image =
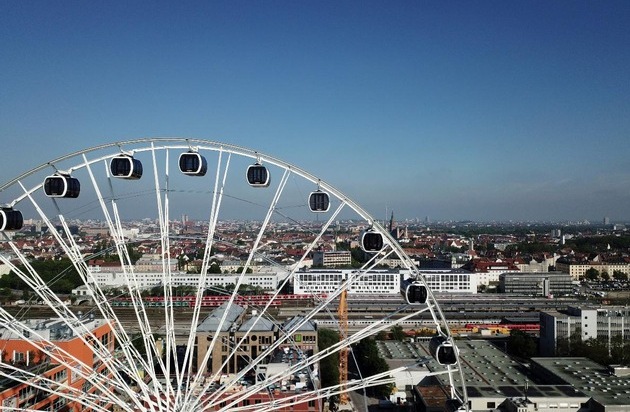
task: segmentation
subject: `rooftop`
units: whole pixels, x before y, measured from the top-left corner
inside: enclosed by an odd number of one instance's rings
[[[624,406],[626,410],[630,410],[630,376],[617,376],[607,367],[599,364],[587,358],[571,357],[564,358],[532,358],[532,363],[537,365],[551,372],[563,381],[591,397],[599,403],[606,405]]]
[[[229,331],[233,324],[243,313],[246,309],[238,304],[232,303],[232,305],[228,306],[228,302],[224,302],[205,318],[197,327],[197,332],[215,332],[218,328],[225,312],[227,311],[225,321],[221,327],[221,331],[225,332]]]

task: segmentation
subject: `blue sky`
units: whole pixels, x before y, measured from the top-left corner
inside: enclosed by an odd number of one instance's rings
[[[0,180],[4,181],[57,156],[106,142],[152,136],[183,136],[217,140],[250,147],[295,164],[330,182],[375,215],[392,208],[400,218],[499,220],[592,219],[630,220],[630,1],[585,2],[571,1],[468,1],[456,2],[394,1],[236,1],[222,2],[0,1],[0,135],[4,148],[0,153]]]

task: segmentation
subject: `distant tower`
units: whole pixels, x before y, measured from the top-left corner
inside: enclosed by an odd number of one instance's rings
[[[394,225],[394,212],[392,211],[389,223],[388,231],[391,233],[392,233],[395,226]]]
[[[608,225],[610,224],[610,220],[609,217],[604,217],[603,219],[603,223],[604,225]]]

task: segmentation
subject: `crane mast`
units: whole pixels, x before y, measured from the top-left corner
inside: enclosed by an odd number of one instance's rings
[[[339,352],[339,382],[341,386],[340,404],[343,405],[347,404],[349,400],[348,395],[346,391],[346,387],[348,379],[348,348],[343,345]],[[342,285],[343,289],[340,295],[338,310],[338,314],[340,334],[340,341],[348,338],[348,317],[347,294],[347,290],[345,285]]]

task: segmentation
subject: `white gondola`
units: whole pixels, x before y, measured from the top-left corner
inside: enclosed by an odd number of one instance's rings
[[[328,193],[324,192],[320,190],[318,190],[309,194],[309,207],[312,212],[319,212],[323,213],[328,211],[330,206],[330,201]]]
[[[428,292],[426,286],[419,283],[413,282],[410,280],[406,280],[401,282],[400,292],[402,296],[408,304],[422,304],[426,303],[428,296]]]
[[[17,210],[10,208],[0,208],[0,231],[13,231],[20,230],[23,226],[23,217],[21,212]]]
[[[429,346],[430,352],[436,361],[441,365],[453,365],[457,363],[457,347],[449,340],[443,336],[439,335],[433,337],[430,341]]]
[[[179,167],[181,172],[187,175],[196,176],[204,176],[207,171],[207,162],[205,158],[198,153],[192,151],[188,151],[190,152],[181,153],[179,157]]]
[[[383,247],[383,239],[381,234],[371,229],[364,232],[361,237],[361,247],[364,251],[369,253],[376,252],[380,251]]]
[[[266,167],[257,162],[257,163],[249,166],[246,173],[248,182],[250,186],[257,187],[268,187],[270,183],[270,175]]]
[[[80,191],[80,184],[79,180],[66,174],[57,173],[46,178],[44,182],[43,187],[46,196],[54,198],[78,198]]]
[[[120,155],[112,158],[110,164],[110,171],[112,176],[120,178],[132,180],[136,180],[141,178],[143,172],[142,163],[138,160],[129,155]]]

